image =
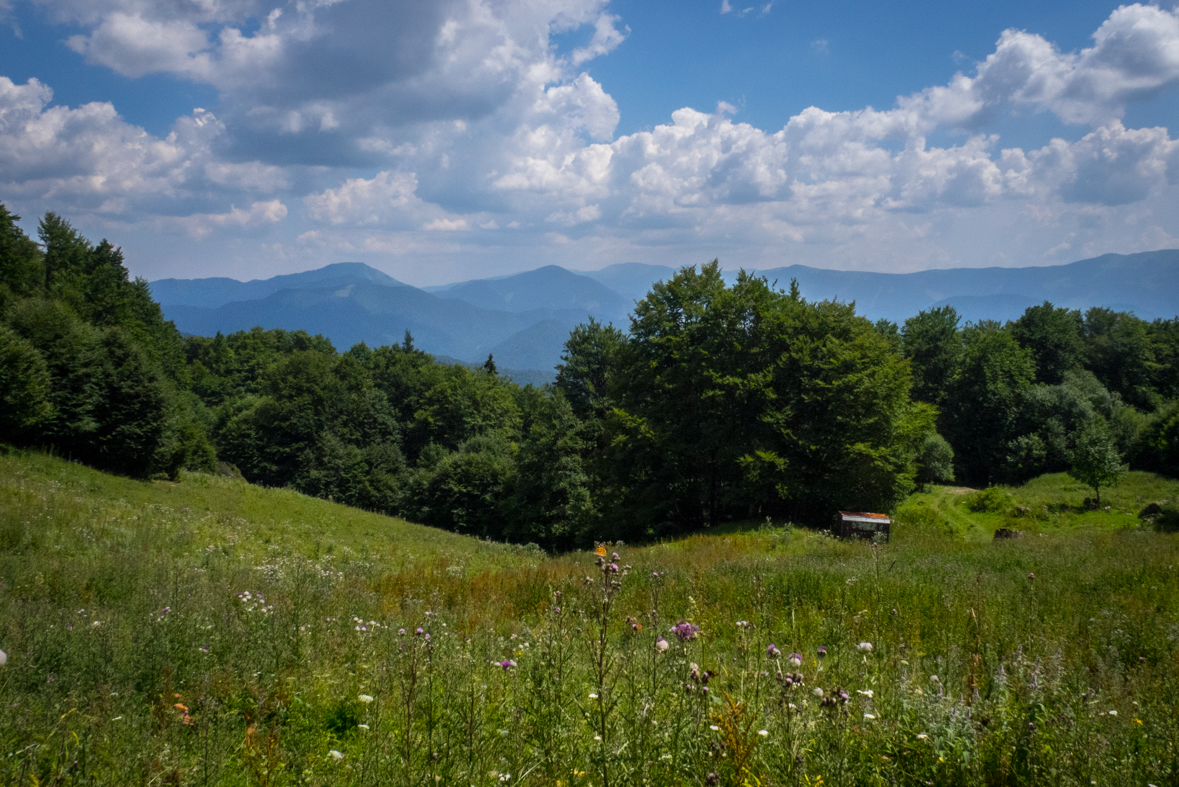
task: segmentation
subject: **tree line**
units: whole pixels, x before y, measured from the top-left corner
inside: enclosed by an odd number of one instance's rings
[[[493,358],[480,369],[437,363],[407,336],[399,346],[335,348],[327,339],[300,331],[255,330],[211,337],[182,336],[163,316],[145,281],[129,279],[120,250],[106,241],[94,245],[53,212],[42,219],[34,242],[0,204],[0,422],[6,443],[47,448],[100,468],[133,476],[177,478],[181,469],[241,473],[249,482],[277,486],[478,536],[565,549],[596,539],[639,540],[739,519],[771,517],[824,525],[839,508],[889,511],[919,484],[954,480],[973,485],[1020,481],[1042,472],[1123,462],[1173,475],[1179,463],[1179,385],[1173,361],[1179,350],[1178,321],[1143,322],[1130,314],[1095,308],[1083,314],[1043,304],[1012,323],[961,324],[951,308],[926,311],[900,325],[860,317],[852,304],[807,301],[793,284],[785,291],[750,273],[727,286],[716,262],[683,269],[636,304],[627,332],[591,319],[571,333],[553,386],[520,386],[496,374]]]

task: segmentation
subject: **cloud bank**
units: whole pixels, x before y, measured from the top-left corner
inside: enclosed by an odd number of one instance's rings
[[[1120,6],[1094,33],[1091,47],[1067,53],[1030,31],[1004,30],[990,56],[944,83],[897,99],[893,108],[835,112],[807,107],[775,131],[739,122],[727,104],[712,113],[684,107],[650,130],[617,137],[618,105],[586,69],[624,43],[629,29],[603,0],[406,0],[394,4],[377,0],[200,0],[166,4],[144,0],[41,0],[53,19],[82,27],[66,44],[93,64],[132,77],[162,72],[216,87],[222,100],[215,113],[196,108],[161,139],[125,122],[111,103],[55,106],[51,86],[0,77],[0,197],[28,215],[52,208],[150,252],[149,276],[237,274],[248,260],[255,276],[358,256],[417,283],[522,269],[550,262],[585,268],[630,260],[687,265],[719,254],[730,267],[788,264],[904,270],[935,266],[1061,262],[1096,253],[1179,245],[1179,144],[1165,128],[1128,128],[1126,109],[1179,86],[1179,14],[1149,5]],[[1048,113],[1077,131],[1073,139],[1046,139],[1038,149],[1007,148],[994,129],[1002,118]]]

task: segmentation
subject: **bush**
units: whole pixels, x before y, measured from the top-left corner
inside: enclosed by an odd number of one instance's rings
[[[941,435],[934,433],[926,437],[918,453],[917,460],[917,473],[916,480],[920,488],[924,489],[928,483],[951,483],[954,479],[953,467],[954,455],[952,447]]]
[[[982,490],[971,495],[966,498],[966,505],[969,510],[976,513],[996,513],[1005,510],[1010,504],[1012,500],[1010,493],[1004,488],[996,486]]]
[[[1155,525],[1156,529],[1162,532],[1179,532],[1179,505],[1172,503],[1166,503],[1161,506],[1161,510],[1155,519]]]

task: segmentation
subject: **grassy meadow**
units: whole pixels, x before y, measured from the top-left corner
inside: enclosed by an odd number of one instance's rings
[[[1044,476],[1019,489],[967,490],[939,486],[913,496],[898,510],[890,544],[847,543],[778,522],[752,523],[652,545],[606,545],[603,557],[587,552],[550,557],[535,549],[487,543],[279,490],[265,490],[223,477],[186,473],[179,483],[129,481],[36,453],[0,452],[0,650],[0,783],[19,785],[923,785],[1179,785],[1179,536],[1157,533],[1136,516],[1148,502],[1179,499],[1179,482],[1133,472],[1101,497],[1110,510],[1086,511],[1080,503],[1092,493],[1065,476]],[[1024,531],[1019,539],[992,541],[999,527]]]

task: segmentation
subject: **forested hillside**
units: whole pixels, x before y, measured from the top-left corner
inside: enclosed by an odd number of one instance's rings
[[[120,250],[105,240],[95,246],[54,213],[40,221],[37,244],[0,206],[0,420],[5,442],[38,447],[125,475],[175,477],[181,468],[239,472],[252,483],[281,487],[478,536],[564,549],[602,538],[637,540],[738,519],[771,517],[824,525],[838,507],[891,511],[920,483],[952,480],[971,485],[1020,482],[1043,472],[1069,470],[1101,492],[1127,466],[1174,475],[1179,467],[1179,320],[1148,321],[1099,307],[1082,313],[1043,304],[1004,326],[991,321],[962,325],[952,307],[928,310],[900,325],[863,319],[850,304],[806,301],[796,287],[775,291],[764,278],[743,274],[727,285],[716,263],[683,269],[637,303],[626,332],[589,320],[570,334],[555,386],[519,386],[497,374],[493,358],[482,370],[438,363],[407,335],[399,345],[340,348],[302,331],[255,330],[211,337],[183,337],[162,315],[143,280],[130,280]]]

